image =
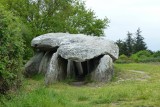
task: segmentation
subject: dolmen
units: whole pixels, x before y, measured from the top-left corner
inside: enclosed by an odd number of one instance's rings
[[[89,36],[81,34],[58,33],[57,33],[48,33],[34,38],[31,42],[31,45],[34,49],[36,51],[34,56],[29,60],[25,66],[25,74],[28,76],[32,76],[40,73],[45,75],[45,84],[48,85],[54,83],[58,81],[62,81],[66,79],[69,79],[77,81],[85,81],[85,79],[89,79],[90,81],[101,82],[107,82],[111,80],[113,76],[113,61],[114,61],[119,58],[118,57],[119,53],[119,49],[117,45],[112,41],[108,40],[107,39],[103,37]]]

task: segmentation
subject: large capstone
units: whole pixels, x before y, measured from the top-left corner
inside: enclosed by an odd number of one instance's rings
[[[31,45],[32,46],[39,49],[49,51],[56,49],[58,49],[58,54],[62,57],[66,59],[69,59],[79,61],[77,62],[81,61],[81,62],[98,56],[108,54],[114,59],[116,59],[118,58],[119,50],[118,46],[112,41],[105,39],[107,38],[92,36],[88,36],[80,34],[76,34],[60,33],[48,33],[50,34],[45,34],[37,37],[32,40]]]
[[[110,81],[113,75],[113,61],[117,59],[118,59],[119,49],[117,45],[112,41],[105,39],[107,38],[101,37],[89,36],[81,34],[58,33],[48,33],[50,34],[45,34],[37,37],[32,40],[31,45],[31,46],[37,50],[43,51],[46,54],[42,54],[38,61],[34,61],[38,58],[37,54],[32,60],[34,59],[33,64],[28,63],[30,64],[32,68],[36,69],[36,71],[34,71],[26,66],[26,72],[32,74],[30,75],[37,73],[37,71],[45,75],[45,80],[46,84],[50,84],[66,79],[73,79],[79,81],[84,80],[89,77],[90,77],[91,80],[101,82],[106,82]],[[35,67],[33,66],[36,65]]]

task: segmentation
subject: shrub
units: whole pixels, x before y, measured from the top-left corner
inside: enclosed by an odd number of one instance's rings
[[[117,61],[116,59],[116,63],[129,63],[134,62],[132,60],[125,55],[123,54],[124,55],[120,55],[118,59]]]
[[[146,50],[141,50],[143,51],[140,51],[132,55],[130,58],[136,62],[140,62],[144,60],[146,60],[152,58],[152,56],[151,52]]]
[[[160,57],[156,57],[158,58],[151,58],[141,59],[138,61],[144,63],[151,62],[160,62]]]
[[[22,69],[24,49],[24,45],[22,37],[21,23],[20,22],[12,13],[5,10],[3,6],[0,5],[0,93],[5,93],[7,89],[8,89],[14,86],[18,86],[19,84],[20,76]]]
[[[159,57],[160,59],[160,51],[158,51],[154,53],[153,56],[155,58]]]

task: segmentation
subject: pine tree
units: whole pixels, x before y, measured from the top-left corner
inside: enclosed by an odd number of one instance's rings
[[[119,55],[124,55],[122,54],[127,55],[127,51],[125,50],[127,50],[127,46],[126,42],[119,39],[116,43],[118,45],[119,49]]]
[[[144,39],[141,34],[143,32],[139,29],[141,28],[138,28],[136,34],[136,36],[134,46],[134,53],[138,52],[142,50],[146,50],[147,49],[146,42],[145,44]]]
[[[131,56],[133,52],[134,39],[132,37],[132,33],[128,32],[127,35],[126,44],[127,47],[126,50],[127,48],[126,52],[127,50],[126,54],[127,56]]]

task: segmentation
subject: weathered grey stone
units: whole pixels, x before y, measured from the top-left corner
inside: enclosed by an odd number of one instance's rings
[[[48,85],[57,82],[55,81],[64,80],[67,74],[67,61],[66,61],[62,58],[59,56],[58,57],[58,53],[54,53],[51,58],[47,72],[45,76],[45,81],[46,85]]]
[[[112,58],[108,55],[104,55],[100,60],[99,58],[99,63],[98,64],[93,70],[91,73],[91,80],[99,82],[107,82],[111,80],[113,75],[113,63]]]
[[[52,51],[49,51],[45,53],[40,63],[39,68],[39,72],[38,73],[46,74],[45,73],[47,72],[50,61],[51,57],[52,57],[53,53]]]
[[[58,54],[62,57],[66,59],[72,60],[78,62],[82,62],[91,59],[100,55],[110,55],[114,60],[118,58],[119,50],[118,46],[113,42],[105,39],[106,38],[92,36],[88,36],[80,34],[76,34],[60,33],[51,33],[43,35],[37,37],[33,39],[31,44],[34,48],[38,48],[42,50],[51,50],[59,48],[58,49]]]
[[[31,46],[35,48],[38,48],[39,49],[48,51],[49,50],[57,49],[59,46],[72,43],[77,42],[75,43],[79,42],[83,42],[85,39],[86,38],[82,38],[80,37],[85,35],[81,34],[77,34],[61,33],[50,33],[46,34],[39,36],[35,38],[31,41]]]
[[[26,76],[30,76],[38,74],[39,68],[40,63],[44,54],[44,52],[39,52],[37,53],[29,60],[25,66],[25,74]]]
[[[110,55],[114,60],[118,58],[118,52],[119,54],[118,50],[119,51],[118,47],[114,42],[103,39],[105,38],[91,37],[90,39],[81,43],[77,43],[65,45],[60,46],[58,49],[58,54],[62,57],[66,59],[73,60],[77,62],[81,62],[91,59],[95,57],[97,57],[101,55]]]

